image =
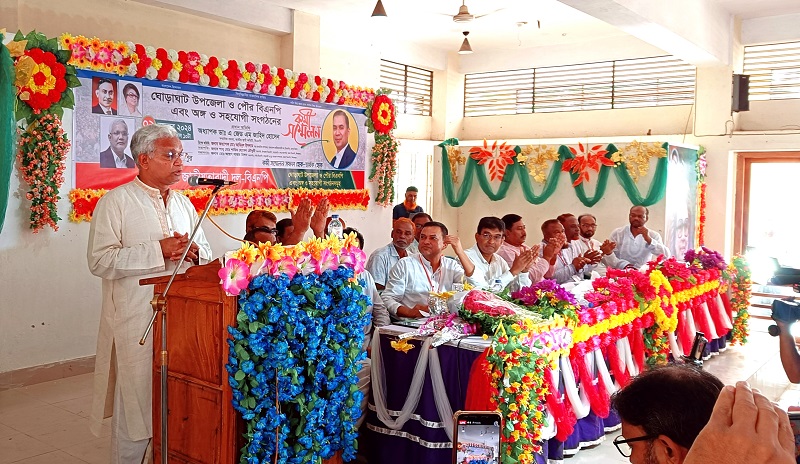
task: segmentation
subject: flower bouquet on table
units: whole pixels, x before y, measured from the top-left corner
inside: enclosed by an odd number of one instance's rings
[[[242,462],[296,462],[315,462],[330,458],[341,449],[344,461],[355,460],[357,431],[355,424],[361,413],[362,394],[354,387],[358,382],[358,364],[367,357],[363,347],[364,331],[371,317],[367,310],[370,300],[363,292],[357,274],[363,270],[364,256],[353,233],[343,240],[333,237],[323,240],[313,239],[291,247],[269,244],[245,244],[238,250],[228,253],[225,265],[220,271],[221,284],[227,293],[240,296],[236,327],[229,327],[229,360],[226,367],[233,392],[233,406],[246,421],[245,445],[242,449]]]
[[[722,255],[719,253],[704,246],[702,246],[697,250],[688,250],[684,256],[685,261],[693,267],[706,270],[715,269],[720,272],[727,270],[727,265]]]

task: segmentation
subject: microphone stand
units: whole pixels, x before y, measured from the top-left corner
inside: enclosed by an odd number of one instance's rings
[[[161,394],[161,460],[162,464],[168,464],[168,450],[167,446],[168,432],[168,406],[167,402],[168,394],[167,382],[168,366],[166,309],[166,298],[172,284],[188,253],[190,247],[202,221],[206,217],[216,195],[223,185],[216,185],[212,191],[211,196],[204,210],[200,216],[191,233],[186,247],[181,256],[162,294],[155,294],[150,303],[154,312],[152,317],[144,333],[139,342],[140,345],[144,345],[159,312],[162,312],[161,325],[161,350],[160,354],[161,366],[160,388]]]

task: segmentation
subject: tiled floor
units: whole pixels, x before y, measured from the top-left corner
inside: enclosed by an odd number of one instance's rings
[[[0,464],[12,463],[27,464],[71,464],[92,463],[105,464],[109,462],[110,446],[110,426],[106,424],[101,438],[94,437],[88,430],[88,416],[91,404],[92,373],[78,376],[0,392]],[[746,380],[776,401],[780,399],[781,405],[800,404],[800,390],[786,387],[788,383],[780,365],[777,340],[766,335],[766,322],[757,321],[752,324],[752,333],[747,347],[731,347],[724,353],[706,362],[705,368],[719,377],[727,385],[739,380]],[[607,434],[607,440],[594,448],[582,450],[575,456],[566,460],[565,464],[614,463],[629,462],[617,452],[610,439],[616,434]]]
[[[0,464],[12,463],[27,464],[78,464],[87,463],[108,464],[110,454],[110,426],[105,424],[102,437],[98,438],[89,432],[88,417],[91,405],[91,395],[92,373],[0,392]]]

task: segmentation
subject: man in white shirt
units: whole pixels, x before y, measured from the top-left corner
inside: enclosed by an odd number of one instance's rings
[[[189,199],[169,187],[181,179],[183,148],[175,129],[167,125],[153,124],[139,129],[133,136],[131,145],[139,171],[134,180],[110,191],[99,200],[93,215],[89,233],[87,259],[90,272],[102,279],[102,304],[94,376],[94,395],[90,421],[91,432],[99,436],[104,419],[113,414],[111,425],[111,463],[139,463],[143,461],[152,433],[152,331],[143,347],[138,344],[153,314],[149,304],[153,294],[152,286],[139,286],[139,279],[172,272],[175,267],[190,264],[177,262],[188,246],[186,260],[196,264],[211,259],[211,249],[200,227],[192,243],[188,242],[188,235],[199,219],[195,209]]]
[[[448,234],[448,229],[444,224],[437,222],[430,222],[423,227],[420,235],[419,254],[403,258],[391,269],[385,289],[381,296],[391,316],[417,318],[423,317],[429,313],[429,294],[453,291],[453,284],[462,283],[465,278],[474,285],[472,277],[475,267],[465,254],[458,237]],[[451,245],[459,259],[445,259],[442,254],[447,245]]]
[[[539,244],[529,247],[524,244],[527,236],[525,224],[520,216],[515,214],[507,214],[502,219],[504,226],[504,240],[497,252],[500,257],[504,259],[509,266],[513,265],[516,258],[524,252],[530,250],[536,257],[528,269],[518,277],[520,287],[529,286],[542,280],[549,267],[548,260],[558,249],[561,245],[556,248],[552,246],[542,251]],[[540,256],[544,253],[544,259]]]
[[[374,251],[370,256],[367,262],[366,267],[375,280],[375,284],[378,290],[384,290],[389,273],[392,267],[401,259],[409,255],[408,247],[414,242],[414,233],[415,227],[413,222],[407,218],[400,218],[394,221],[391,236],[392,242],[385,246]]]
[[[550,267],[548,271],[544,278],[556,280],[558,284],[575,281],[573,277],[577,277],[577,280],[582,280],[584,276],[585,267],[591,260],[583,255],[574,243],[575,241],[568,240],[564,230],[564,226],[556,219],[549,219],[544,222],[541,228],[543,235],[543,244],[555,245],[561,242],[561,247],[553,256],[549,261]]]
[[[615,229],[610,235],[610,240],[616,242],[615,254],[619,259],[625,261],[627,267],[641,268],[655,256],[663,255],[669,258],[670,250],[665,246],[661,237],[657,232],[647,229],[645,225],[649,217],[649,210],[642,206],[633,206],[629,212],[629,226],[625,226]]]
[[[495,280],[499,280],[503,289],[510,285],[510,291],[515,291],[521,288],[518,277],[521,273],[526,274],[528,269],[538,257],[533,249],[529,249],[516,256],[510,267],[503,258],[496,254],[503,242],[504,224],[502,220],[496,217],[483,217],[479,222],[475,236],[476,245],[464,252],[475,266],[473,277],[477,287],[486,289],[493,288]]]
[[[134,159],[125,153],[128,142],[128,127],[125,119],[115,119],[110,126],[108,135],[109,147],[100,153],[100,168],[132,168],[136,167]]]
[[[602,243],[598,240],[593,238],[597,227],[595,216],[589,213],[578,216],[578,220],[580,231],[580,236],[577,242],[581,252],[594,251],[599,251],[603,254],[599,263],[594,263],[587,265],[593,270],[597,271],[600,275],[604,275],[607,268],[621,269],[625,267],[627,263],[619,259],[613,252],[616,245],[613,241],[607,239]]]

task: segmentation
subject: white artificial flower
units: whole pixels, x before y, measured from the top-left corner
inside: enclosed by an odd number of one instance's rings
[[[174,62],[178,60],[178,53],[177,51],[173,49],[169,49],[167,52],[167,55],[170,60]]]
[[[237,89],[240,90],[245,90],[247,86],[247,82],[244,78],[240,78],[237,85]]]
[[[209,58],[208,56],[204,54],[200,54],[200,64],[205,67],[209,62]]]
[[[199,81],[200,85],[207,86],[208,86],[210,82],[210,78],[208,75],[204,74],[202,76],[201,74]]]
[[[146,78],[151,80],[155,80],[157,78],[158,72],[155,68],[151,67],[149,67],[146,72]]]
[[[169,71],[167,78],[169,81],[176,82],[179,80],[180,73],[177,70],[173,69]]]
[[[145,53],[148,57],[152,59],[156,57],[156,48],[152,46],[146,46],[145,49]]]
[[[275,95],[276,88],[275,85],[271,84],[269,84],[268,87],[268,94],[271,95]]]
[[[291,91],[288,86],[285,86],[283,92],[282,96],[286,97],[290,97]]]
[[[275,66],[271,66],[270,69],[270,74],[274,76],[277,75],[277,69],[279,69]]]
[[[133,63],[132,63],[128,66],[126,74],[129,76],[135,76],[137,72],[137,65]]]
[[[218,87],[223,88],[227,88],[229,84],[229,82],[227,76],[224,76],[224,75],[219,78],[219,82]]]
[[[132,41],[129,41],[125,42],[126,47],[128,47],[130,53],[134,53],[135,51],[135,47],[136,47],[135,43],[131,42]]]
[[[298,94],[298,98],[302,99],[306,99],[307,95],[305,90],[301,90]]]

